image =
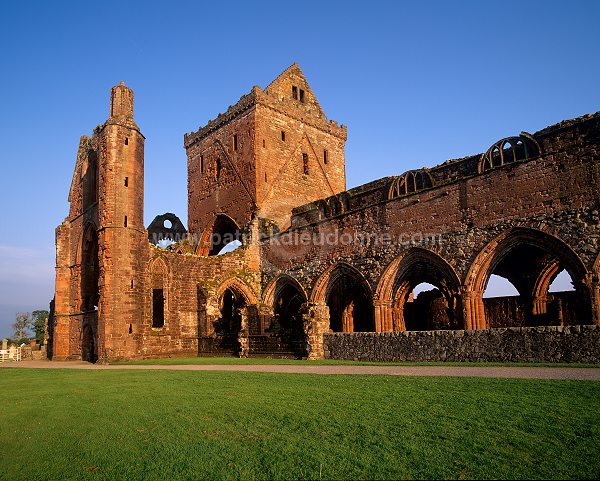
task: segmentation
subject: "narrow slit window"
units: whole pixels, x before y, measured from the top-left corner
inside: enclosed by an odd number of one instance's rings
[[[160,328],[164,326],[164,296],[163,289],[153,289],[153,308],[152,327],[156,328]]]
[[[267,174],[265,171],[264,178],[265,184],[267,181]]]
[[[238,149],[238,139],[237,134],[234,134],[233,139],[234,151],[237,151]]]
[[[128,223],[127,216],[124,216],[124,227],[127,227]]]
[[[329,151],[325,150],[323,152],[323,158],[324,164],[327,164],[328,162],[328,152]]]
[[[264,149],[266,146],[265,140],[263,138],[262,145]]]
[[[132,334],[133,332],[132,325],[130,322],[129,327],[129,334]]]
[[[285,141],[285,131],[281,131],[281,140],[284,141]]]
[[[297,86],[292,86],[292,97],[294,100],[298,100],[298,90]]]
[[[128,177],[125,177],[124,182],[124,186],[127,187],[128,187]]]
[[[303,170],[305,175],[308,175],[309,173],[308,155],[307,153],[303,153],[302,155],[303,161]]]
[[[202,154],[200,157],[200,167],[201,173],[204,173],[204,159]]]
[[[300,102],[303,103],[305,102],[305,91],[302,89],[300,89]]]
[[[131,283],[131,289],[135,288],[134,287],[134,281],[132,278]]]
[[[128,138],[126,137],[124,141],[124,145],[128,145]]]

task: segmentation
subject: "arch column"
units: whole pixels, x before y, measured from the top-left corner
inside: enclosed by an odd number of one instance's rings
[[[374,302],[375,328],[376,332],[391,332],[394,330],[393,317],[393,307],[391,302],[378,300]]]
[[[481,291],[465,290],[462,294],[463,315],[464,323],[464,328],[467,330],[483,330],[487,328],[487,324],[485,316],[485,312],[483,300],[483,292]]]
[[[240,317],[240,329],[237,336],[237,340],[240,348],[239,355],[240,358],[245,358],[249,357],[250,352],[249,338],[251,326],[258,320],[258,309],[256,305],[247,305],[239,309]]]
[[[325,359],[324,342],[324,334],[331,332],[329,325],[330,319],[329,312],[329,308],[324,302],[316,303],[307,302],[302,305],[300,309],[300,314],[302,318],[306,345],[307,359],[312,360]]]

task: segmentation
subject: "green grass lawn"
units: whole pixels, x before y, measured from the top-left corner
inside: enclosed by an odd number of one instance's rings
[[[238,358],[230,356],[228,357],[178,357],[110,362],[111,364],[118,365],[183,365],[187,364],[204,365],[214,364],[221,365],[240,365],[259,364],[282,365],[304,364],[305,365],[357,365],[380,366],[400,365],[411,366],[430,366],[434,365],[451,366],[515,366],[538,367],[575,367],[600,368],[600,364],[556,363],[486,363],[452,362],[371,362],[340,360],[316,360],[312,361],[288,359],[254,358]]]
[[[390,376],[338,376],[227,372],[40,370],[28,369],[0,369],[3,402],[0,411],[0,479],[140,479],[157,480],[202,479],[294,479],[501,478],[600,478],[600,383],[592,382],[450,378],[410,378]]]

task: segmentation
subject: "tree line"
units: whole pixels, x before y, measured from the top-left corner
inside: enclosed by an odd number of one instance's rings
[[[44,340],[45,331],[50,312],[46,310],[35,310],[32,312],[20,312],[16,313],[16,319],[12,326],[14,333],[15,342],[20,343],[35,337],[38,344],[42,344]]]

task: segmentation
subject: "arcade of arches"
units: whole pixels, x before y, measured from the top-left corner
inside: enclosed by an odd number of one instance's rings
[[[318,329],[322,332],[387,332],[571,325],[592,323],[592,296],[589,287],[589,277],[582,263],[570,248],[556,237],[531,229],[511,229],[493,240],[480,251],[462,279],[448,262],[438,254],[423,248],[408,249],[389,263],[373,286],[358,269],[346,262],[336,263],[320,274],[309,290],[290,274],[281,274],[268,283],[260,300],[250,300],[250,295],[242,293],[241,280],[221,291],[219,308],[220,316],[214,323],[214,332],[223,338],[248,337],[250,353],[262,349],[272,353],[278,349],[301,356],[307,352],[311,330]],[[491,275],[503,276],[515,286],[519,296],[484,298],[483,294]],[[563,292],[549,292],[549,286],[563,269],[570,275],[574,289]],[[415,295],[415,288],[425,283],[430,288]]]

